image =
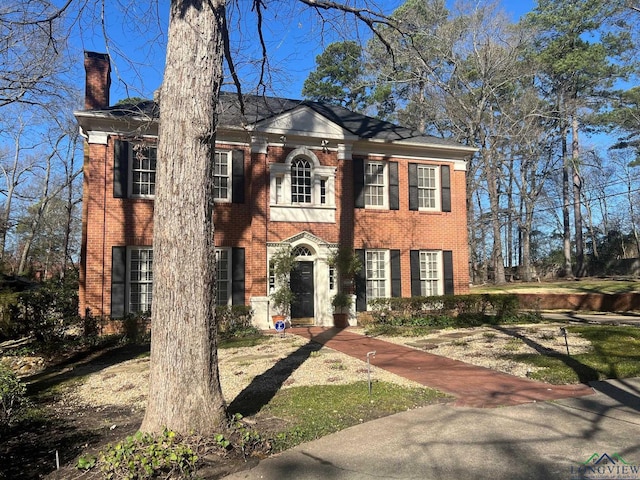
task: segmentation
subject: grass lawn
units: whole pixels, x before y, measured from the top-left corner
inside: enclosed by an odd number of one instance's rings
[[[538,292],[543,293],[603,293],[608,294],[634,292],[640,292],[640,280],[628,279],[622,279],[618,280],[598,278],[583,278],[574,280],[534,282],[526,283],[513,282],[502,285],[489,285],[475,286],[471,287],[471,294],[492,293],[534,293]]]
[[[543,369],[532,373],[531,378],[555,384],[580,383],[586,383],[590,381],[634,377],[640,376],[640,328],[628,326],[589,325],[591,326],[571,326],[567,328],[568,334],[580,334],[591,342],[592,347],[589,352],[570,356],[564,355],[547,356],[543,355],[521,355],[515,354],[509,357],[514,360],[538,367],[543,367]]]

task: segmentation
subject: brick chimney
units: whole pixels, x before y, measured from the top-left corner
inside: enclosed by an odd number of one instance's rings
[[[85,58],[84,61],[86,75],[85,106],[85,110],[103,109],[109,106],[109,93],[111,80],[110,75],[111,70],[110,61],[108,54],[84,51]]]

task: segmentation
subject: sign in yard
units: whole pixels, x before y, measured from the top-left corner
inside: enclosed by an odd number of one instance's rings
[[[283,333],[285,329],[286,326],[284,321],[281,320],[276,322],[274,326],[276,331],[280,333]]]

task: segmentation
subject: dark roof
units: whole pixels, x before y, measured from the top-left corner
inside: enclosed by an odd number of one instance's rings
[[[264,120],[274,117],[302,106],[307,107],[354,135],[364,139],[375,139],[383,141],[407,141],[430,144],[462,146],[457,142],[437,137],[420,134],[416,131],[351,111],[341,106],[307,100],[297,100],[266,96],[244,95],[244,116],[241,112],[239,99],[236,93],[228,92],[220,92],[219,125],[229,127],[239,127],[258,123]],[[159,105],[154,101],[150,100],[134,104],[122,104],[109,107],[100,111],[117,117],[136,116],[140,115],[157,119],[159,115]]]

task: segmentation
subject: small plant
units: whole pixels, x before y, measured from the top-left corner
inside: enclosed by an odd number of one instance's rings
[[[76,468],[80,470],[89,470],[93,468],[96,464],[97,462],[97,457],[92,455],[87,455],[85,456],[81,456],[78,460],[77,465],[76,463]]]
[[[102,465],[101,468],[107,479],[139,479],[156,477],[162,474],[164,478],[193,478],[196,471],[197,456],[190,447],[181,442],[180,438],[174,431],[166,430],[159,436],[139,432],[114,446],[110,446],[101,453],[100,461]]]
[[[518,339],[512,338],[514,339],[511,339],[505,344],[504,349],[508,351],[518,351],[522,345],[522,341]]]
[[[20,414],[28,405],[28,400],[26,396],[26,387],[17,377],[13,371],[6,367],[0,364],[0,425],[9,425],[18,419]]]
[[[494,332],[483,332],[482,336],[488,340],[489,341],[490,341],[496,338],[497,334]]]
[[[352,305],[352,296],[343,292],[339,292],[333,297],[332,302],[333,307],[335,312],[340,313],[345,313],[344,311],[349,309]]]

